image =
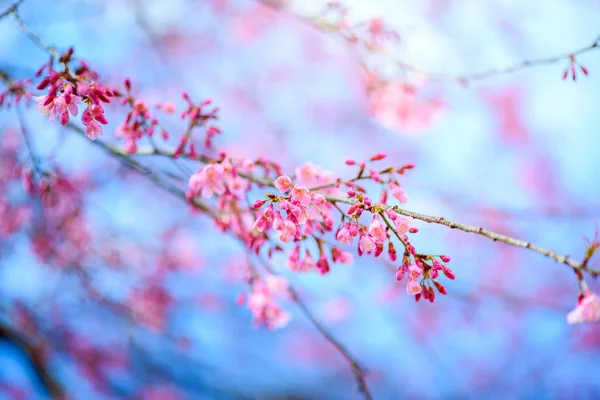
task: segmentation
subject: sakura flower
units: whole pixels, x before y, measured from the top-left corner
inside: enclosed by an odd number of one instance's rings
[[[375,249],[376,245],[375,241],[367,234],[362,234],[359,243],[359,247],[361,251],[368,253],[372,252]]]
[[[583,295],[578,302],[577,306],[566,317],[568,323],[572,324],[590,322],[600,322],[600,298],[594,293],[589,291]]]
[[[278,295],[287,295],[289,287],[287,280],[281,277],[270,274],[265,277],[265,282],[271,293]]]
[[[264,280],[257,279],[252,283],[251,292],[247,297],[240,297],[239,301],[246,300],[246,305],[253,315],[255,326],[263,325],[270,329],[277,329],[286,326],[291,318],[289,314],[281,308],[277,302],[277,297],[287,297],[289,288],[286,280],[282,278],[272,275],[268,275]]]
[[[284,175],[276,179],[274,183],[276,188],[280,191],[284,193],[288,191],[292,188],[292,181],[289,177]]]
[[[404,234],[412,229],[411,225],[412,217],[405,217],[399,215],[391,209],[387,209],[386,212],[387,215],[393,223],[399,234]]]
[[[222,195],[225,193],[226,189],[224,181],[224,170],[222,164],[209,164],[190,177],[189,184],[191,190],[194,195],[200,193],[203,197],[208,198],[214,195]]]
[[[355,223],[347,223],[337,232],[336,239],[340,242],[347,245],[351,246],[353,241],[354,236],[358,235],[358,230]]]
[[[409,279],[406,290],[409,295],[416,295],[422,292],[422,290],[423,290],[421,286],[417,281],[413,279]]]
[[[388,185],[388,189],[389,188],[391,193],[399,202],[403,204],[407,202],[408,198],[401,186],[391,181]]]
[[[103,108],[99,105],[93,104],[84,111],[81,118],[83,125],[86,126],[85,135],[91,140],[96,140],[97,137],[103,135],[103,128],[98,124],[107,124],[108,122],[105,117]]]
[[[95,141],[98,137],[103,135],[103,130],[102,128],[97,122],[93,121],[87,126],[85,130],[85,134],[87,138],[93,141]]]
[[[297,231],[296,224],[289,220],[285,220],[284,223],[283,229],[280,231],[279,235],[279,239],[283,242],[288,242],[292,240],[295,236]]]
[[[36,107],[37,112],[45,116],[48,116],[50,121],[54,121],[56,119],[57,111],[55,110],[55,106],[54,101],[48,101],[50,96],[34,96],[32,99],[38,103],[37,109]]]
[[[295,202],[304,206],[308,206],[311,202],[312,198],[310,191],[305,187],[301,186],[295,186],[292,191],[291,201]]]
[[[353,256],[350,252],[344,251],[336,247],[332,247],[332,258],[334,262],[337,262],[341,264],[348,265],[353,264]]]
[[[369,228],[368,232],[369,236],[373,239],[376,244],[383,244],[387,238],[387,234],[385,228],[382,223],[377,216],[374,216]]]

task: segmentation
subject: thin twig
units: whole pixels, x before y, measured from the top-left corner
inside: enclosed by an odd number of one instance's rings
[[[321,324],[307,307],[295,289],[290,286],[289,291],[291,297],[304,314],[321,334],[328,341],[340,352],[350,365],[355,379],[358,383],[359,387],[359,391],[363,394],[364,398],[369,400],[373,399],[366,382],[364,369],[360,365],[343,345]]]
[[[18,0],[17,2],[13,3],[14,4],[0,14],[0,19],[1,19],[11,14],[16,13],[19,7],[23,2],[25,0]]]
[[[56,50],[52,47],[45,44],[38,35],[31,30],[20,17],[16,9],[12,11],[12,15],[22,31],[39,47],[46,52],[56,59],[60,59],[60,56]]]
[[[26,354],[32,365],[36,375],[43,386],[53,399],[65,399],[64,389],[58,381],[52,374],[51,370],[46,363],[44,347],[38,345],[28,339],[18,331],[0,322],[0,339],[4,338],[13,343],[22,350]]]
[[[600,34],[592,43],[570,52],[554,56],[522,61],[516,64],[502,68],[494,68],[480,72],[458,75],[459,76],[440,73],[429,72],[398,59],[392,55],[390,57],[397,66],[407,71],[414,72],[425,75],[432,80],[437,80],[456,81],[460,83],[485,79],[490,77],[509,74],[531,67],[546,65],[568,60],[573,57],[583,54],[595,49],[600,48]],[[302,16],[294,13],[281,7],[264,0],[256,0],[260,3],[277,11],[284,12],[297,18],[308,25],[320,31],[334,31],[339,33],[337,25],[316,21],[318,17]],[[361,66],[365,64],[360,60]]]
[[[572,260],[567,256],[558,254],[554,252],[528,242],[487,230],[481,227],[477,227],[448,220],[442,217],[437,217],[406,210],[396,206],[387,206],[386,209],[391,209],[395,212],[401,215],[411,217],[428,223],[432,223],[446,226],[452,229],[457,229],[465,232],[474,233],[488,238],[495,242],[498,241],[513,246],[529,249],[570,267],[575,270],[579,270],[584,271],[594,277],[600,276],[600,270],[590,268],[586,264]],[[352,200],[348,198],[338,198],[325,196],[328,201],[349,204],[353,204]]]
[[[305,303],[295,288],[289,284],[288,289],[291,298],[296,304],[311,323],[331,345],[337,349],[346,360],[350,366],[355,379],[358,384],[359,391],[363,394],[364,398],[369,400],[373,398],[366,381],[366,373],[364,369],[346,347],[342,344],[333,335],[314,315]],[[270,274],[276,274],[276,272],[268,262],[261,257],[257,257],[260,262]]]

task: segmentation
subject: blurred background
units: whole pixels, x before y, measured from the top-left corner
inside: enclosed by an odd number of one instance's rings
[[[495,230],[581,259],[600,218],[599,139],[600,51],[590,51],[576,58],[590,73],[562,81],[568,60],[460,83],[454,78],[566,53],[591,45],[600,34],[600,3],[596,1],[356,0],[343,2],[349,23],[365,36],[378,16],[399,36],[376,52],[348,42],[332,29],[314,27],[326,0],[269,1],[233,0],[26,0],[19,9],[23,21],[46,42],[62,51],[70,48],[116,87],[129,76],[136,96],[150,103],[173,102],[181,109],[184,90],[197,102],[209,96],[220,109],[218,147],[240,157],[270,157],[290,172],[308,161],[349,179],[345,158],[365,159],[383,150],[392,164],[416,163],[401,182],[409,198],[408,209]],[[250,311],[235,304],[238,294],[244,290],[244,250],[205,218],[85,140],[38,114],[33,106],[0,109],[0,320],[7,338],[7,328],[37,337],[52,375],[73,399],[361,399],[348,363],[290,301],[283,305],[294,317],[287,327],[274,331],[253,327]],[[394,268],[376,259],[355,257],[355,266],[337,266],[327,275],[290,273],[276,257],[274,264],[302,294],[311,311],[368,371],[367,380],[375,399],[499,398],[584,399],[600,398],[600,324],[567,326],[565,316],[577,303],[578,284],[571,270],[540,255],[441,227],[415,223],[420,232],[412,238],[420,253],[449,254],[457,279],[446,284],[449,294],[432,303],[415,301],[395,279]],[[11,340],[0,340],[0,399],[43,399],[51,396],[28,356]],[[31,77],[48,58],[8,15],[0,21],[0,69],[16,79]],[[19,171],[37,167],[64,175],[52,184],[60,188],[52,206],[44,212],[24,193]],[[104,140],[120,145],[113,133],[127,114],[119,105],[108,106]],[[166,120],[173,139],[160,142],[173,147],[185,126],[176,115]],[[138,159],[158,170],[180,173],[168,160]],[[37,161],[31,159],[21,130],[27,129]],[[12,2],[0,0],[1,11]]]

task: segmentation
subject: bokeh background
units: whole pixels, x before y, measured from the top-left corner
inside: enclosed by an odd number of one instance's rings
[[[600,219],[599,136],[600,51],[590,51],[576,59],[591,72],[575,81],[561,79],[568,60],[462,84],[448,78],[569,52],[590,45],[600,33],[600,5],[597,1],[355,0],[346,2],[349,22],[360,24],[381,16],[399,34],[400,42],[377,54],[359,51],[332,32],[317,29],[303,18],[320,12],[326,1],[298,0],[289,4],[291,14],[251,0],[56,0],[25,0],[20,16],[45,42],[63,50],[70,47],[116,86],[129,76],[139,97],[151,102],[171,101],[182,107],[181,92],[186,91],[196,100],[210,96],[221,109],[219,146],[236,155],[273,158],[290,171],[308,161],[349,178],[345,158],[364,159],[382,150],[394,164],[417,164],[401,181],[410,198],[406,208],[495,230],[580,258]],[[285,306],[294,316],[288,327],[275,331],[253,328],[249,311],[235,304],[237,295],[246,288],[240,274],[246,257],[237,243],[215,229],[208,220],[132,173],[86,141],[38,115],[32,106],[22,112],[43,166],[58,168],[81,182],[64,206],[80,210],[77,234],[84,248],[75,268],[58,265],[57,258],[36,253],[29,230],[0,234],[0,310],[3,323],[14,324],[15,309],[25,309],[51,345],[50,369],[75,399],[206,399],[269,398],[346,399],[361,398],[347,363],[290,301]],[[395,280],[393,268],[371,258],[359,258],[353,267],[338,266],[327,276],[292,274],[276,258],[274,263],[300,291],[315,314],[368,370],[368,381],[376,399],[481,398],[589,399],[600,397],[600,325],[567,326],[565,315],[576,305],[578,285],[571,270],[539,255],[502,245],[480,237],[419,223],[414,242],[421,253],[450,254],[457,279],[447,285],[449,293],[432,304],[414,301]],[[9,342],[0,340],[0,399],[40,399],[48,397],[25,356]],[[0,20],[0,68],[16,78],[29,77],[48,57],[25,36],[11,17]],[[376,110],[360,64],[370,66],[393,87],[408,85],[413,92],[388,92],[391,111]],[[0,126],[5,150],[20,138],[18,114],[12,109],[1,109]],[[117,305],[157,310],[159,324],[138,321]],[[126,114],[117,106],[107,109],[110,122],[103,139],[116,143],[113,133]],[[167,160],[142,160],[159,169],[177,171]],[[20,143],[16,155],[17,162],[28,163],[28,153]],[[103,300],[89,298],[80,269],[93,289]],[[398,59],[432,75],[410,71],[395,64]],[[176,117],[168,125],[172,133],[185,129]],[[4,188],[19,202],[19,184]]]

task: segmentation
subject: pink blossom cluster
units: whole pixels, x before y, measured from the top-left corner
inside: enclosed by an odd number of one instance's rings
[[[151,282],[149,285],[133,290],[127,299],[127,303],[134,313],[134,317],[138,319],[143,323],[161,332],[165,330],[167,315],[169,310],[174,300],[163,286]]]
[[[436,281],[441,271],[449,279],[454,280],[455,276],[452,270],[431,256],[420,257],[420,256],[414,257],[414,263],[411,263],[410,256],[405,256],[402,265],[396,270],[396,280],[401,281],[406,274],[408,277],[406,290],[409,295],[414,295],[416,300],[419,301],[421,296],[433,303],[435,298],[434,286],[440,294],[447,295],[447,290],[440,282]],[[439,258],[445,262],[450,262],[450,257],[443,255]],[[431,265],[426,261],[431,259]]]
[[[32,93],[26,88],[31,84],[32,78],[28,78],[22,81],[12,81],[4,92],[0,92],[0,107],[4,106],[9,107],[12,105],[18,105],[22,99],[27,99],[32,98]]]
[[[206,126],[211,120],[218,120],[219,107],[215,107],[211,109],[207,109],[212,103],[212,99],[207,98],[198,104],[193,102],[187,93],[183,93],[182,96],[187,103],[187,107],[182,113],[180,118],[188,120],[188,129],[185,134],[181,136],[180,143],[174,154],[176,157],[182,154],[188,154],[193,158],[196,152],[195,145],[190,139],[194,128]],[[220,129],[212,124],[206,127],[204,141],[205,148],[212,148],[212,141],[215,136],[221,133]]]
[[[245,302],[247,307],[253,315],[253,322],[256,327],[263,325],[269,329],[278,329],[286,326],[291,318],[290,314],[281,308],[277,301],[280,299],[287,299],[289,294],[289,289],[287,281],[280,277],[270,274],[263,279],[255,278],[252,280],[250,293],[246,296],[242,294],[238,299],[239,304]]]
[[[127,115],[125,121],[117,128],[116,137],[125,140],[125,151],[133,155],[137,150],[137,142],[145,135],[152,137],[157,126],[159,126],[159,121],[152,114],[149,108],[144,101],[134,98],[131,93],[132,85],[130,79],[125,79],[124,84],[126,90],[126,94],[121,100],[121,104],[130,106],[131,110]],[[156,105],[156,108],[170,114],[175,112],[175,106],[170,103],[161,103]],[[167,131],[162,128],[162,138],[166,140],[169,136]]]
[[[275,187],[288,196],[270,195],[270,202],[257,217],[254,226],[256,231],[267,234],[269,230],[274,229],[279,240],[284,243],[294,242],[298,244],[289,252],[285,265],[289,269],[296,272],[307,272],[316,270],[323,275],[330,271],[329,259],[324,250],[323,240],[318,236],[332,231],[334,223],[332,215],[333,205],[327,201],[324,195],[310,190],[304,186],[294,184],[290,177],[283,175],[275,180]],[[352,255],[334,246],[331,250],[331,261],[344,264],[352,263]],[[311,236],[318,245],[319,256],[316,260],[311,254],[311,250],[307,246],[302,252],[300,243]],[[320,169],[310,166],[305,167],[319,173],[315,176],[304,175],[301,179],[314,182],[320,179]],[[254,208],[262,208],[267,200],[260,200],[255,203]]]
[[[230,159],[225,159],[225,154],[222,154],[221,160],[207,164],[189,178],[189,188],[187,196],[191,199],[201,196],[205,198],[210,198],[214,196],[222,196],[226,195],[238,200],[244,197],[244,193],[250,188],[250,182],[239,175],[239,172],[250,171],[253,167],[252,161],[245,159],[234,160]]]
[[[111,98],[120,96],[119,92],[106,88],[97,81],[99,75],[90,69],[85,62],[81,61],[78,68],[69,67],[72,60],[73,50],[69,49],[58,61],[64,66],[64,70],[59,72],[52,69],[51,63],[44,64],[36,74],[40,77],[47,68],[48,73],[37,86],[38,90],[48,89],[47,95],[32,97],[38,104],[38,112],[49,117],[53,122],[57,117],[63,126],[69,122],[70,116],[78,116],[79,105],[86,104],[87,108],[83,113],[81,119],[85,129],[85,134],[90,140],[94,140],[103,134],[103,129],[100,124],[108,124],[104,114],[103,104],[110,103]]]

